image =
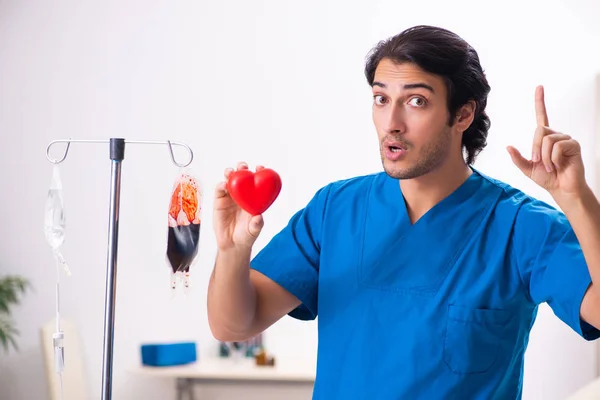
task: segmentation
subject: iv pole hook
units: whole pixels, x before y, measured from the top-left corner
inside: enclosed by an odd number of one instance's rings
[[[168,141],[152,141],[130,140],[125,140],[125,144],[160,144],[168,146],[170,157],[174,165],[181,168],[184,168],[188,166],[192,163],[194,156],[193,152],[190,146],[184,143],[167,140]],[[71,143],[109,143],[109,140],[84,140],[62,139],[58,140],[55,140],[49,143],[46,149],[46,156],[49,161],[54,164],[60,164],[67,158]],[[179,146],[185,148],[189,154],[189,159],[186,163],[181,163],[176,160],[173,149],[173,146]],[[50,150],[53,145],[58,143],[67,143],[63,156],[59,159],[57,159],[50,157]]]

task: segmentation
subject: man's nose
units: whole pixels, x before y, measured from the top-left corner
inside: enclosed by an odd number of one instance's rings
[[[398,107],[390,108],[388,116],[387,115],[386,129],[389,134],[398,134],[406,132],[405,119],[404,111]]]

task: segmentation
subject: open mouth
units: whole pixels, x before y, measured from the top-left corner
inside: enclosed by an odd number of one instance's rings
[[[403,143],[388,141],[384,143],[385,147],[386,159],[393,161],[397,161],[406,155],[407,151],[407,147]]]
[[[393,146],[388,146],[389,150],[394,153],[398,153],[404,151],[405,151],[405,149],[401,147],[391,145]]]

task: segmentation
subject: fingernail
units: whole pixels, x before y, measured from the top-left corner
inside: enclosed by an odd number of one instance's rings
[[[538,162],[539,160],[539,155],[537,151],[534,151],[532,155],[532,161],[534,162]]]
[[[552,172],[552,168],[551,165],[546,165],[546,171],[548,172]]]

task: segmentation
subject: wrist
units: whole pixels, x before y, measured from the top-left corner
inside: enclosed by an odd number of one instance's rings
[[[580,212],[588,209],[598,207],[598,202],[591,188],[587,184],[585,187],[575,193],[563,194],[557,194],[552,196],[557,204],[568,217],[568,214]]]
[[[252,247],[243,245],[235,245],[224,248],[218,248],[217,255],[217,259],[224,263],[224,264],[231,265],[247,264],[250,259],[252,251]]]

